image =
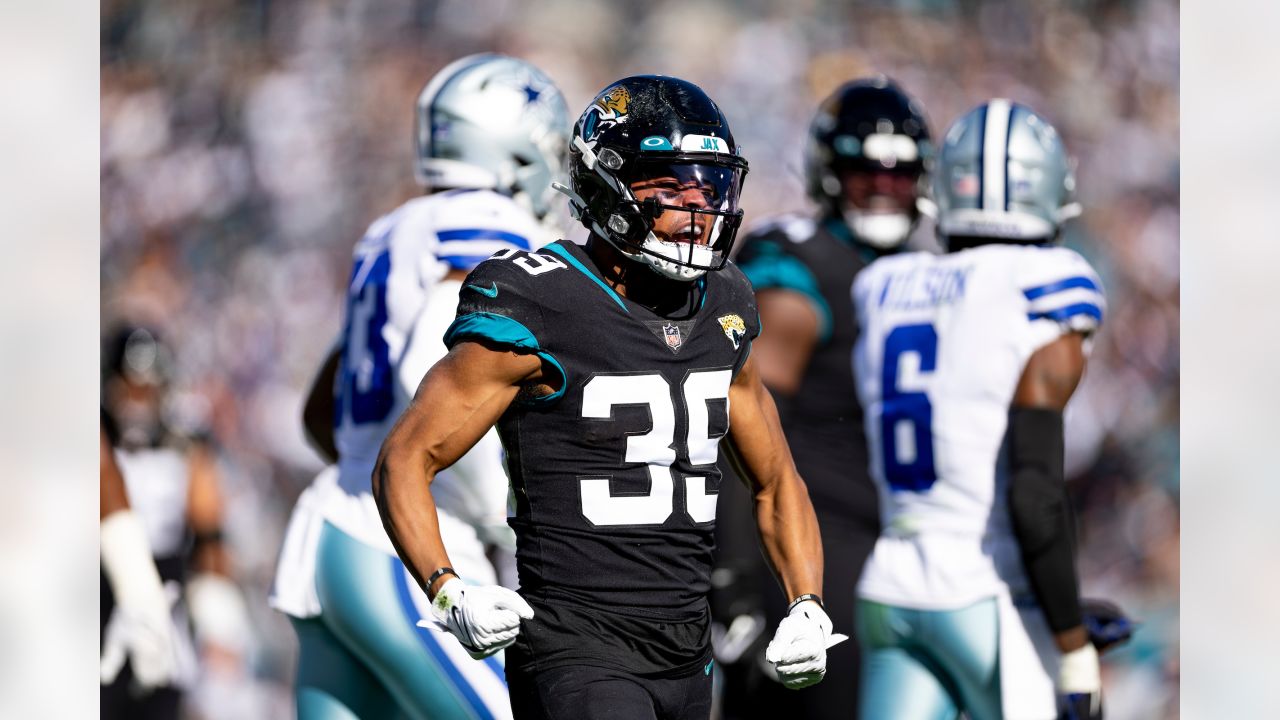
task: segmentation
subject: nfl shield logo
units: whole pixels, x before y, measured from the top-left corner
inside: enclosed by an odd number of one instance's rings
[[[673,324],[667,324],[662,327],[665,341],[668,347],[674,351],[680,348],[682,344],[682,338],[680,328]]]

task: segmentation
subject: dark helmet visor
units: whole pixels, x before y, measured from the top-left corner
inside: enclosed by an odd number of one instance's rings
[[[660,161],[650,160],[640,163],[630,183],[633,192],[640,199],[654,198],[659,205],[683,209],[693,207],[729,214],[737,212],[743,173],[741,168],[723,165],[685,161]]]

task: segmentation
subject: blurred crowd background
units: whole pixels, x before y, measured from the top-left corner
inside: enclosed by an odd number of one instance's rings
[[[291,502],[322,465],[303,439],[299,417],[303,391],[342,323],[342,292],[353,244],[371,220],[418,192],[412,175],[414,99],[427,79],[450,60],[477,51],[502,51],[539,64],[562,87],[574,117],[605,84],[630,73],[669,73],[699,83],[723,107],[752,166],[743,193],[748,226],[778,212],[805,211],[801,159],[807,125],[819,101],[844,80],[878,71],[890,75],[923,104],[937,138],[963,111],[995,95],[1026,103],[1054,122],[1078,162],[1078,188],[1085,215],[1069,227],[1065,243],[1087,256],[1105,280],[1110,312],[1068,416],[1068,476],[1078,506],[1084,594],[1115,600],[1144,624],[1132,643],[1105,662],[1108,718],[1176,718],[1179,681],[1179,9],[1176,0],[700,0],[629,2],[598,0],[104,0],[101,6],[101,319],[104,333],[124,320],[153,325],[175,349],[176,379],[168,410],[177,429],[210,436],[216,449],[227,499],[227,536],[253,615],[255,639],[241,665],[207,671],[189,707],[191,718],[287,718],[296,648],[288,623],[264,604]],[[930,247],[932,229],[925,222],[912,242]]]

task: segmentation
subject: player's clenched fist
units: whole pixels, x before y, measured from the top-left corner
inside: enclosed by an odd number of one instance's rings
[[[535,611],[515,592],[502,586],[471,586],[454,577],[441,586],[431,606],[431,611],[437,622],[458,639],[475,660],[487,657],[512,644],[519,632],[521,619],[532,619]]]
[[[822,607],[814,600],[805,600],[794,605],[786,618],[781,621],[773,639],[766,650],[766,660],[775,665],[781,683],[791,689],[799,689],[818,683],[826,673],[826,649],[847,638],[843,635],[832,633],[832,623]]]

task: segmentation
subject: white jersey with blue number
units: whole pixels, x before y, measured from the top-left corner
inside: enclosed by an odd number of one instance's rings
[[[450,269],[468,270],[498,250],[513,247],[536,249],[546,243],[545,231],[530,214],[508,197],[486,190],[457,190],[415,198],[374,222],[354,250],[342,339],[342,355],[335,390],[335,440],[340,457],[336,484],[321,488],[319,503],[323,516],[350,536],[393,553],[371,495],[371,473],[382,442],[411,399],[427,370],[447,352],[442,338],[455,316],[460,281],[444,279]],[[502,464],[502,451],[496,433],[491,430],[463,459],[437,477],[432,488],[437,507],[475,527],[504,534],[508,485]]]
[[[1007,463],[1003,447],[1010,403],[1028,359],[1036,350],[1068,332],[1091,333],[1101,325],[1105,304],[1099,277],[1079,254],[1061,247],[989,245],[944,255],[913,253],[879,259],[857,277],[853,292],[862,331],[853,357],[859,393],[864,409],[872,475],[879,489],[883,531],[861,578],[858,595],[874,601],[922,609],[955,609],[1006,592],[1018,597],[1027,591],[1018,548],[1006,511]]]

